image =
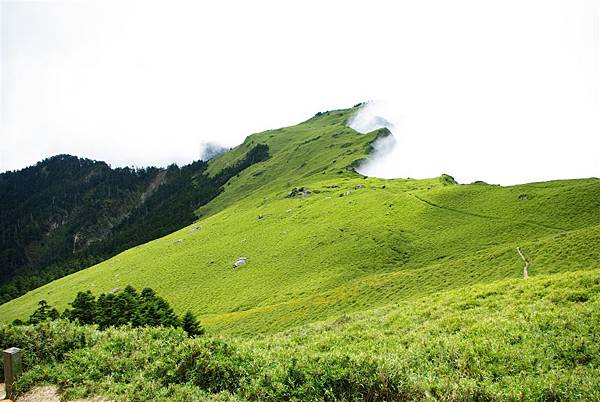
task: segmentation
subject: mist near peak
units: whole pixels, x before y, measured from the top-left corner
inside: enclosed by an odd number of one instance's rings
[[[385,127],[391,134],[378,138],[372,145],[373,151],[367,160],[361,163],[355,170],[359,173],[368,176],[376,176],[381,177],[378,172],[373,170],[372,167],[384,160],[385,156],[391,152],[397,144],[394,134],[395,125],[379,114],[382,108],[381,103],[370,101],[363,104],[355,114],[348,121],[347,126],[362,134],[366,134]]]
[[[365,102],[349,120],[347,126],[360,133],[365,134],[383,128],[389,130],[390,134],[379,138],[372,144],[373,152],[355,169],[359,173],[366,176],[386,179],[403,178],[426,178],[437,177],[449,170],[452,164],[446,159],[437,157],[433,159],[429,157],[439,150],[433,140],[437,135],[432,133],[429,139],[423,135],[410,135],[411,131],[417,131],[411,128],[412,119],[410,115],[400,113],[397,109],[396,103],[382,100]],[[412,109],[408,108],[408,112],[412,114]]]
[[[379,115],[379,112],[381,105],[373,101],[369,101],[362,105],[354,116],[352,116],[347,125],[351,128],[363,134],[365,134],[381,128],[387,128],[393,132],[395,126],[383,116]]]
[[[200,145],[199,159],[204,161],[208,161],[227,152],[230,148],[214,142],[202,142]]]
[[[537,96],[539,103],[528,102],[515,96],[510,102],[480,103],[467,101],[458,97],[445,103],[432,99],[426,105],[420,104],[417,92],[390,95],[391,101],[367,102],[348,122],[348,126],[363,134],[384,127],[390,130],[392,134],[374,141],[372,154],[356,168],[357,172],[366,176],[387,179],[403,178],[422,179],[438,177],[447,173],[461,183],[483,181],[491,184],[512,185],[556,179],[596,177],[600,174],[600,159],[594,156],[593,146],[598,140],[596,133],[600,132],[600,109],[582,108],[572,113],[565,105],[569,100],[563,100],[561,105],[547,104]]]

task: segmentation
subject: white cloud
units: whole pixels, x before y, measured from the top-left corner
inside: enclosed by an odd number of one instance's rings
[[[482,180],[501,183],[599,175],[600,123],[599,0],[541,0],[492,2],[428,0],[419,2],[356,2],[342,1],[289,3],[272,1],[241,2],[2,2],[0,170],[20,168],[52,154],[67,153],[105,160],[116,166],[185,163],[197,158],[205,141],[234,145],[252,132],[294,124],[321,110],[349,106],[361,100],[385,100],[385,117],[394,124],[398,146],[372,172],[385,177],[430,177],[446,171],[461,181]]]

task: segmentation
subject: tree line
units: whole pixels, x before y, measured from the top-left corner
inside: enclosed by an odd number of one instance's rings
[[[64,319],[84,325],[98,325],[99,329],[103,330],[110,327],[128,326],[135,327],[156,326],[171,327],[180,327],[191,336],[198,336],[203,334],[204,330],[195,316],[189,310],[181,317],[177,316],[167,301],[158,295],[150,288],[145,288],[139,292],[131,286],[127,286],[123,291],[104,293],[95,298],[91,291],[79,292],[69,306],[61,313],[55,308],[49,305],[46,300],[40,300],[37,308],[27,321],[15,320],[13,325],[21,325],[25,324],[34,325],[47,320]]]

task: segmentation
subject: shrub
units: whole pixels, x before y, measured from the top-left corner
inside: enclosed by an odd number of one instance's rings
[[[215,339],[206,341],[198,341],[186,343],[183,349],[178,351],[179,359],[175,372],[175,377],[170,381],[182,383],[191,383],[205,390],[212,392],[230,391],[235,393],[241,386],[245,378],[254,373],[251,356],[241,352],[235,347],[224,341]]]
[[[0,346],[3,350],[12,347],[17,347],[23,350],[23,371],[39,364],[62,361],[68,353],[74,350],[88,346],[93,342],[94,327],[80,326],[65,320],[56,321],[44,321],[36,325],[25,325],[19,326],[0,324]],[[2,369],[1,374],[4,374]]]

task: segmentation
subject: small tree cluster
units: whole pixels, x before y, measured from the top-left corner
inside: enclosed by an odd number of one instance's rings
[[[70,304],[70,308],[66,309],[61,316],[55,308],[51,308],[45,300],[40,301],[37,309],[31,316],[28,323],[35,324],[45,320],[53,320],[61,317],[84,325],[97,324],[102,329],[127,325],[134,327],[152,326],[181,327],[191,336],[201,335],[205,332],[194,315],[188,311],[180,320],[166,300],[159,296],[151,288],[145,288],[139,293],[132,286],[127,286],[122,292],[101,294],[96,298],[91,291],[79,292]]]
[[[29,318],[28,323],[32,324],[36,324],[43,321],[48,320],[54,320],[58,318],[60,314],[57,309],[52,307],[44,300],[40,300],[38,304],[38,308],[36,310]]]

